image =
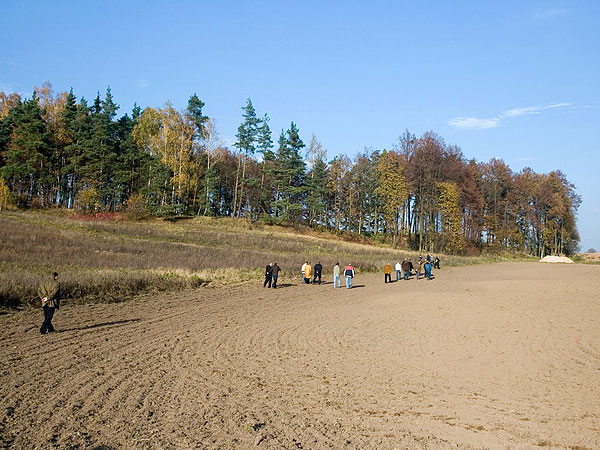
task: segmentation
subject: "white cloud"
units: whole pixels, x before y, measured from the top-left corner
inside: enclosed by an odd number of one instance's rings
[[[516,117],[524,115],[536,114],[540,114],[544,110],[563,107],[570,106],[573,104],[571,103],[554,103],[549,105],[539,106],[518,107],[504,112],[499,117]]]
[[[19,67],[24,67],[16,61],[12,59],[2,58],[0,58],[0,65],[6,66]]]
[[[574,108],[573,103],[553,103],[545,105],[541,105],[521,107],[517,107],[503,112],[494,117],[488,118],[462,117],[462,116],[451,119],[448,123],[451,126],[457,128],[465,128],[486,129],[499,127],[502,123],[508,119],[529,115],[540,114],[545,110],[570,107]]]
[[[560,16],[564,15],[568,12],[566,8],[551,8],[553,9],[545,10],[541,10],[534,13],[533,16],[534,19],[549,19]]]
[[[497,117],[485,119],[481,119],[472,117],[457,117],[450,120],[449,123],[452,126],[458,128],[474,128],[483,129],[494,128],[499,126],[500,119]]]
[[[150,84],[148,80],[142,79],[137,79],[136,82],[136,86],[139,88],[146,88],[150,86]]]
[[[530,161],[535,159],[534,157],[528,156],[527,157],[523,157],[517,159],[520,161]]]

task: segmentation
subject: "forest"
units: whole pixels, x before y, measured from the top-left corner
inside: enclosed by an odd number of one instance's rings
[[[473,255],[507,250],[539,256],[576,253],[579,244],[575,218],[581,201],[573,185],[559,169],[543,175],[527,168],[515,174],[501,158],[482,163],[465,157],[458,146],[450,145],[432,131],[419,136],[399,130],[400,138],[388,149],[366,149],[352,157],[341,155],[327,161],[327,152],[314,134],[305,143],[294,121],[274,141],[267,114],[258,114],[250,98],[242,108],[235,142],[231,149],[221,142],[213,120],[204,114],[205,103],[195,94],[191,95],[184,110],[176,110],[169,101],[159,108],[134,106],[131,112],[120,116],[110,88],[90,102],[69,92],[55,93],[47,81],[27,99],[13,93],[0,92],[0,208],[66,208],[88,213],[101,211],[122,212],[134,217],[188,215],[244,218],[269,224],[300,225],[336,233],[362,235],[394,246],[418,251]]]

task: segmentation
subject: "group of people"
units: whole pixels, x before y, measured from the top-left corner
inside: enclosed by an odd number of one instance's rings
[[[277,263],[270,263],[266,265],[265,274],[265,279],[263,287],[266,287],[276,289],[277,287],[278,273],[279,275],[280,268]]]
[[[314,284],[318,283],[320,286],[322,279],[322,264],[319,262],[313,266],[307,261],[302,265],[301,272],[303,281],[306,285],[311,283],[311,275],[314,276],[312,283]],[[352,280],[355,276],[354,267],[349,263],[344,269],[343,276],[344,274],[345,280],[346,288],[352,288]],[[333,274],[334,288],[339,287],[341,288],[341,269],[338,261],[333,268]]]
[[[408,280],[413,273],[416,275],[417,280],[419,280],[424,270],[424,275],[428,280],[432,280],[432,268],[440,269],[440,261],[439,257],[432,258],[431,255],[427,255],[425,261],[422,256],[419,256],[415,265],[411,259],[403,259],[402,263],[398,262],[395,264],[396,278],[396,282],[401,279]],[[384,283],[391,283],[392,266],[389,263],[384,266]]]
[[[301,272],[303,284],[321,284],[322,280],[322,274],[323,266],[319,261],[313,266],[307,261],[302,265]],[[269,263],[265,269],[265,279],[262,287],[277,288],[277,280],[279,271],[281,270],[277,263]],[[348,289],[352,288],[352,280],[355,276],[354,268],[350,263],[343,269],[343,275],[345,279],[345,284]],[[336,263],[333,268],[333,274],[334,288],[341,288],[341,280],[342,272],[339,263]]]
[[[311,276],[315,276],[312,280],[312,284],[321,284],[322,278],[322,270],[323,268],[321,263],[319,262],[313,266],[307,261],[302,266],[302,279],[305,284],[311,284]]]
[[[55,331],[52,321],[55,311],[59,309],[60,303],[60,284],[58,280],[59,274],[54,272],[51,279],[43,282],[39,285],[38,294],[41,300],[44,316],[44,320],[40,329],[40,334],[47,334]],[[408,280],[414,270],[419,280],[423,268],[425,277],[429,280],[432,276],[432,267],[440,269],[440,261],[438,257],[433,258],[428,254],[425,260],[420,255],[415,266],[410,259],[404,259],[402,263],[397,262],[395,266],[397,281],[401,279]],[[313,284],[321,284],[323,265],[319,262],[313,266],[307,261],[302,266],[302,279],[305,284],[311,284],[311,278]],[[265,279],[262,287],[277,288],[278,275],[281,270],[277,263],[269,263],[265,269]],[[349,264],[343,270],[346,288],[352,288],[352,281],[355,276],[355,271],[353,265]],[[337,261],[333,268],[333,276],[334,288],[341,288],[342,269]],[[391,282],[392,266],[388,263],[384,267],[385,283]]]
[[[432,268],[440,269],[440,260],[438,256],[434,258],[428,254],[425,259],[420,255],[414,265],[411,259],[405,259],[401,262],[395,263],[396,281],[403,279],[408,281],[414,273],[419,280],[423,274],[427,280],[432,280]],[[305,284],[321,284],[323,267],[319,261],[313,267],[307,260],[301,267],[302,282]],[[333,268],[333,280],[334,288],[341,288],[341,277],[344,276],[346,289],[352,288],[352,281],[355,276],[355,271],[353,266],[349,264],[342,270],[339,263],[336,263]],[[277,279],[280,269],[277,263],[271,263],[266,266],[265,273],[265,280],[263,286],[277,288]],[[392,265],[388,263],[384,268],[384,279],[385,283],[392,283]]]

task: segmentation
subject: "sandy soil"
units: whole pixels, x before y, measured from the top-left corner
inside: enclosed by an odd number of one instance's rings
[[[0,316],[0,448],[31,449],[226,449],[230,448],[307,449],[479,448],[502,449],[549,448],[600,449],[600,266],[517,263],[441,269],[434,281],[414,280],[384,284],[382,276],[357,276],[353,290],[333,289],[332,285],[310,286],[284,280],[282,289],[268,290],[257,283],[228,289],[205,289],[168,296],[139,298],[127,303],[63,307],[54,318],[57,333],[40,337],[41,311],[27,311]]]

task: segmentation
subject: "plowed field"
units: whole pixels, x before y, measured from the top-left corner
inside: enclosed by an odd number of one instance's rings
[[[435,281],[413,280],[383,284],[383,276],[357,276],[354,289],[333,289],[332,284],[302,285],[296,280],[281,280],[278,290],[264,289],[261,283],[140,298],[119,304],[63,305],[53,320],[57,333],[40,336],[41,311],[31,310],[0,316],[0,447],[20,449],[203,449],[266,448],[270,449],[541,448],[600,449],[600,267],[586,265],[547,265],[536,263],[508,263],[437,270]]]

